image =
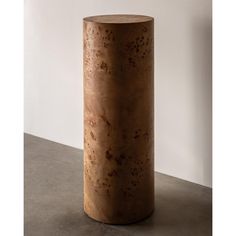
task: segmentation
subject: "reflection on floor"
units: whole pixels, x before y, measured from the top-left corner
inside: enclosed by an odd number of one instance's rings
[[[155,200],[156,208],[152,216],[141,222],[134,224],[123,226],[117,226],[102,224],[94,221],[86,216],[83,211],[83,185],[82,170],[83,166],[82,151],[74,148],[53,142],[30,135],[25,134],[25,236],[113,236],[134,236],[145,235],[150,236],[154,235],[163,236],[177,235],[184,236],[203,236],[212,234],[212,193],[211,189],[172,177],[158,173],[155,174],[155,190],[156,188]]]

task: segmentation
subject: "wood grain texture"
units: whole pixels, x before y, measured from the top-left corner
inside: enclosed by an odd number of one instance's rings
[[[109,15],[84,18],[84,209],[87,215],[94,219],[105,223],[116,224],[126,224],[140,220],[150,215],[154,207],[154,78],[154,50],[153,26],[154,22],[152,17],[132,15]]]

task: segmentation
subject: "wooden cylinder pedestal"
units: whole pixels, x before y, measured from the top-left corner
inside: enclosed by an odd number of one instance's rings
[[[150,215],[154,208],[154,35],[153,31],[154,21],[152,17],[135,15],[105,15],[84,18],[84,140],[84,211],[90,217],[98,221],[111,224],[126,224],[138,221]]]

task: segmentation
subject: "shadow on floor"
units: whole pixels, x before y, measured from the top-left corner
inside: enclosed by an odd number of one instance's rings
[[[75,213],[71,214],[69,213],[58,219],[62,227],[64,232],[82,232],[86,235],[152,235],[175,235],[211,235],[211,204],[204,201],[193,196],[182,196],[182,194],[175,191],[166,191],[166,193],[159,192],[156,196],[155,201],[156,208],[152,215],[144,220],[135,224],[114,226],[99,223],[89,218],[83,213]]]

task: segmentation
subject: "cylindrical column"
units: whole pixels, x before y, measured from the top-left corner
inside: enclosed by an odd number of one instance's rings
[[[150,215],[154,208],[154,49],[153,28],[154,22],[152,17],[133,15],[104,15],[84,18],[84,209],[87,215],[98,221],[113,224],[126,224],[140,220]]]

